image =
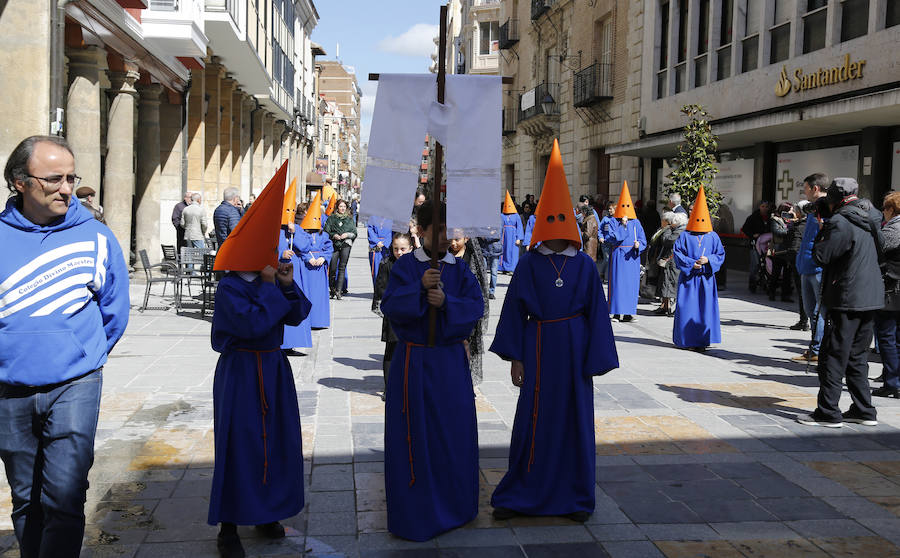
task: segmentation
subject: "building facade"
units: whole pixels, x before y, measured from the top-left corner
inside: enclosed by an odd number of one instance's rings
[[[528,194],[540,195],[554,139],[558,139],[571,194],[575,198],[584,193],[601,200],[617,197],[623,180],[639,183],[641,161],[630,154],[611,154],[611,147],[629,143],[637,139],[640,109],[643,8],[640,2],[552,0],[502,0],[497,40],[501,75],[514,78],[512,85],[504,85],[503,104],[503,159],[502,178],[504,187],[520,201]]]
[[[353,69],[345,66],[339,61],[324,60],[318,63],[319,96],[325,103],[326,109],[323,141],[326,134],[335,151],[326,154],[324,148],[320,150],[320,158],[328,155],[329,175],[337,185],[339,193],[345,198],[358,190],[365,163],[360,154],[360,106],[362,93]]]
[[[800,180],[814,172],[857,178],[863,195],[879,204],[885,192],[900,187],[900,76],[896,46],[900,41],[900,2],[883,0],[644,0],[643,66],[640,90],[640,138],[608,149],[612,153],[642,157],[645,193],[663,191],[670,161],[680,140],[681,105],[700,102],[711,113],[713,130],[719,137],[719,173],[714,183],[726,198],[719,228],[722,233],[734,235],[759,200],[798,202],[803,196]]]
[[[139,250],[146,250],[152,262],[161,259],[161,244],[175,244],[175,231],[169,216],[187,191],[200,193],[210,216],[226,187],[238,187],[244,200],[261,189],[284,159],[290,159],[290,176],[300,177],[311,159],[318,116],[313,76],[315,48],[308,38],[319,18],[312,0],[85,0],[63,3],[58,11],[45,2],[10,0],[3,11],[0,24],[4,53],[0,71],[8,94],[0,108],[6,124],[0,149],[1,164],[20,140],[32,134],[62,134],[71,143],[82,184],[96,190],[108,224],[133,262]]]

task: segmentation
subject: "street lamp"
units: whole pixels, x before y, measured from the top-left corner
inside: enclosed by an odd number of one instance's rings
[[[554,98],[548,92],[542,100],[541,99],[541,104],[544,114],[550,114],[555,103]]]

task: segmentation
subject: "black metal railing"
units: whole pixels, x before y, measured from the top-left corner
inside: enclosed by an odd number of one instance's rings
[[[508,49],[519,41],[519,36],[518,19],[513,19],[511,18],[501,25],[499,31],[499,49]]]
[[[532,0],[531,13],[531,19],[535,20],[548,11],[553,4],[554,4],[556,0]]]
[[[456,74],[465,74],[466,72],[466,66],[464,62],[461,62],[457,64],[456,69]]]
[[[545,83],[538,84],[532,91],[519,96],[520,105],[519,114],[519,122],[542,114],[551,115],[557,115],[560,113],[559,104],[559,83]],[[522,97],[531,94],[533,90],[533,105],[522,110]]]
[[[612,63],[595,63],[574,74],[573,93],[574,107],[585,107],[613,98],[612,75]]]
[[[502,116],[502,135],[507,136],[516,133],[517,116],[516,109],[512,108],[505,108],[501,110]]]

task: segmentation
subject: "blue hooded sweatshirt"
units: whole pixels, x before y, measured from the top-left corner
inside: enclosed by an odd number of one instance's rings
[[[15,206],[16,197],[8,199],[5,211],[0,214],[0,244],[3,248],[3,256],[0,260],[0,383],[17,385],[40,386],[58,383],[81,376],[104,365],[110,352],[125,330],[129,314],[128,273],[120,246],[110,229],[99,221],[72,196],[66,215],[47,225],[37,225],[28,220]]]

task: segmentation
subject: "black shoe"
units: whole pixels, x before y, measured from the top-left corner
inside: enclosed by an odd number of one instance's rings
[[[896,390],[891,388],[887,386],[883,386],[872,390],[871,394],[872,396],[892,398],[900,399],[900,390]]]
[[[673,317],[675,312],[673,311],[675,310],[670,310],[666,312],[667,317]]]
[[[291,348],[292,349],[287,349],[283,350],[284,354],[287,356],[292,356],[299,357],[306,356],[306,354],[304,353]]]
[[[624,315],[621,319],[622,322],[631,322],[636,321],[633,315]]]
[[[330,294],[330,299],[335,299],[335,294],[336,293],[332,292]]]
[[[665,315],[669,312],[668,311],[665,307],[660,306],[660,307],[654,310],[652,314],[659,315]]]
[[[345,289],[341,291],[342,296],[343,295],[345,295],[349,294],[349,291]]]
[[[584,523],[590,518],[591,514],[586,511],[576,511],[578,512],[573,512],[565,515],[567,518],[579,523]]]
[[[830,428],[841,428],[844,423],[840,420],[834,420],[823,417],[818,414],[818,409],[812,413],[807,414],[797,415],[796,420],[798,423],[809,426],[818,426]]]
[[[222,558],[245,558],[246,554],[242,545],[239,537],[236,532],[230,532],[224,533],[220,532],[217,537],[217,546],[219,553]]]
[[[270,539],[279,539],[285,537],[285,528],[278,522],[274,522],[256,526],[257,531],[264,537]]]
[[[496,298],[494,293],[490,293],[489,295],[489,299],[492,300],[494,300]]]
[[[808,322],[804,320],[800,320],[795,324],[789,327],[790,330],[799,331],[809,331],[810,329]]]
[[[866,426],[877,426],[878,423],[876,419],[864,417],[856,409],[852,409],[842,413],[843,421],[846,422],[858,424]]]
[[[337,300],[341,300],[342,298],[342,293],[338,292],[332,297],[335,298]]]
[[[617,314],[614,314],[611,319],[611,320],[620,321],[621,319],[621,315]]]
[[[494,507],[492,514],[493,518],[497,520],[506,520],[510,519],[519,515],[519,513],[511,509],[502,507]]]

